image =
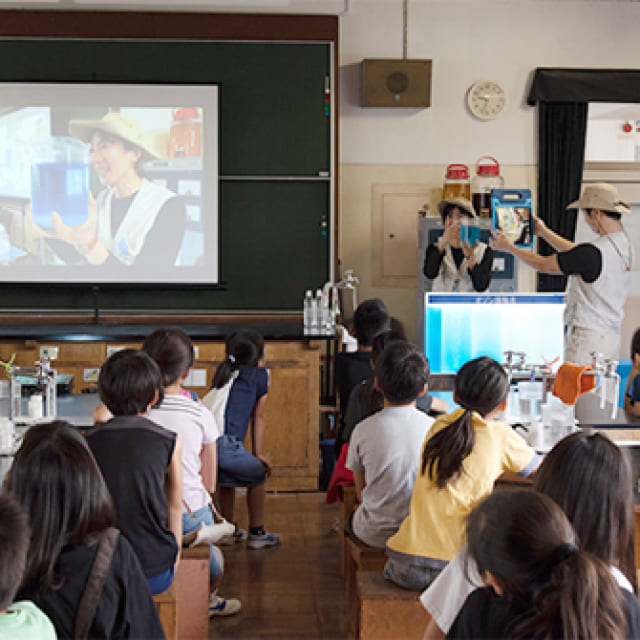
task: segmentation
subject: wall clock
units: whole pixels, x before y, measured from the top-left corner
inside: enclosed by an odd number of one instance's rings
[[[496,118],[504,108],[506,104],[506,94],[501,85],[496,82],[483,80],[475,83],[468,89],[467,96],[467,104],[469,109],[474,116],[483,120],[488,120]]]

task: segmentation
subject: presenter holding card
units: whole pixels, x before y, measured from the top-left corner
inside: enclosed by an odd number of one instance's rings
[[[443,200],[438,205],[444,230],[438,241],[428,246],[425,255],[423,271],[426,278],[432,280],[432,292],[462,292],[485,291],[490,284],[493,259],[493,250],[484,243],[479,241],[473,232],[478,230],[476,226],[468,223],[475,221],[476,213],[471,202],[462,196]]]
[[[633,247],[621,223],[622,216],[631,213],[631,208],[619,199],[616,188],[603,182],[585,186],[580,199],[567,205],[567,209],[582,208],[586,223],[598,237],[594,242],[577,244],[560,236],[548,228],[542,220],[533,215],[534,231],[558,252],[549,256],[542,256],[518,247],[502,231],[493,231],[491,245],[494,249],[510,253],[541,273],[568,275],[565,317],[565,361],[591,365],[591,352],[598,352],[609,358],[617,359],[620,355],[620,334],[624,304],[629,291],[633,258]]]
[[[70,135],[90,144],[89,161],[104,188],[98,194],[95,200],[90,199],[88,217],[83,223],[72,226],[64,223],[63,212],[51,212],[51,228],[37,226],[28,212],[31,227],[39,237],[45,238],[48,249],[56,257],[46,262],[71,264],[86,263],[112,267],[161,268],[175,265],[182,241],[186,219],[185,203],[175,193],[145,177],[143,164],[158,157],[151,140],[143,133],[135,120],[118,112],[110,112],[98,120],[72,120],[69,124]]]

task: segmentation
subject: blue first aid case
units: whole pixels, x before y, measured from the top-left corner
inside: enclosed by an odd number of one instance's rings
[[[532,247],[534,238],[531,191],[527,189],[491,189],[491,205],[493,229],[502,231],[517,247]]]

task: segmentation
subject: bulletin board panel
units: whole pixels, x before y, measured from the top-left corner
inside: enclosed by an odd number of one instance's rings
[[[0,285],[4,308],[69,309],[121,309],[240,310],[299,310],[305,289],[322,285],[331,275],[332,245],[336,232],[332,210],[337,182],[335,152],[337,113],[325,114],[324,93],[327,86],[334,92],[338,18],[331,16],[280,16],[43,11],[0,11],[0,82],[39,81],[151,83],[215,83],[220,85],[220,199],[219,206],[220,272],[223,290],[204,287],[145,287],[141,285],[101,285],[98,292],[89,286]]]

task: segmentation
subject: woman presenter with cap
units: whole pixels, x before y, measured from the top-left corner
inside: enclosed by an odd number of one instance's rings
[[[616,360],[620,354],[620,334],[624,304],[630,287],[633,258],[633,247],[621,223],[622,215],[631,213],[631,208],[619,199],[615,187],[605,183],[596,183],[586,186],[580,199],[567,205],[567,209],[579,208],[583,210],[586,223],[599,237],[592,242],[577,244],[562,237],[551,230],[534,215],[534,232],[558,252],[549,256],[543,256],[518,248],[500,231],[492,232],[491,247],[511,253],[539,272],[550,274],[563,274],[568,276],[565,315],[565,361],[591,365],[591,352],[597,352]]]
[[[142,164],[157,157],[157,153],[142,133],[136,121],[120,113],[111,112],[98,120],[74,120],[69,123],[69,134],[90,144],[89,161],[104,188],[91,203],[88,220],[78,226],[66,226],[56,211],[52,213],[53,231],[38,228],[40,236],[47,238],[47,244],[65,263],[72,264],[83,258],[92,265],[107,265],[114,269],[122,265],[128,267],[168,268],[174,266],[182,241],[186,218],[185,203],[172,191],[146,178]]]
[[[423,271],[425,277],[433,281],[432,292],[464,292],[483,291],[488,288],[491,278],[491,271],[493,260],[493,250],[484,243],[476,241],[474,245],[460,239],[461,224],[476,217],[476,213],[470,201],[462,197],[457,197],[449,200],[443,200],[437,205],[445,229],[438,241],[428,246],[425,255]]]

